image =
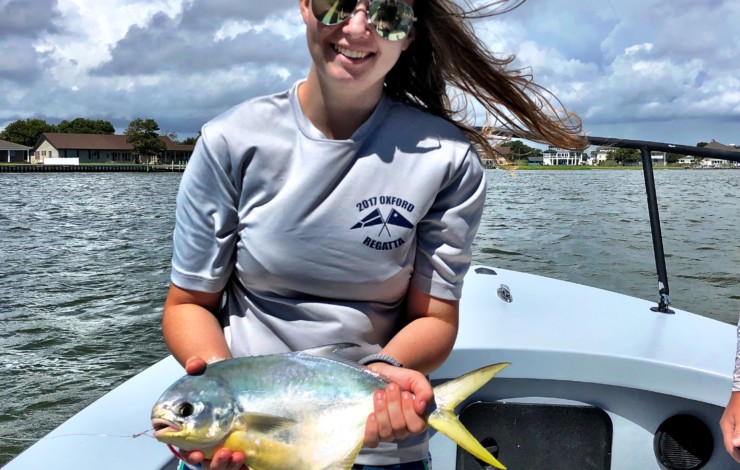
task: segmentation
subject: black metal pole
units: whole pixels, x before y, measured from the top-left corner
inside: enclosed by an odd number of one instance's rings
[[[654,311],[664,313],[675,313],[668,307],[669,303],[669,289],[665,259],[657,200],[653,171],[651,149],[644,145],[640,150],[642,159],[645,184],[652,237],[658,280],[659,294],[659,299],[658,306],[650,309]]]

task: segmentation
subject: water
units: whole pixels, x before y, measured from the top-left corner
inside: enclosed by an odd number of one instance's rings
[[[594,170],[590,171],[521,171],[512,176],[502,171],[488,171],[489,189],[486,209],[474,248],[476,261],[515,270],[530,272],[614,291],[658,302],[658,285],[642,171]],[[729,323],[737,323],[740,308],[740,170],[667,170],[654,172],[672,306]]]
[[[41,437],[84,406],[166,354],[160,331],[160,314],[168,283],[175,196],[180,177],[178,173],[125,174],[47,173],[41,174],[0,174],[0,380],[5,398],[0,403],[0,466],[32,443],[18,439]],[[657,285],[641,171],[519,171],[513,176],[503,171],[488,171],[489,191],[487,206],[474,249],[475,262],[540,274],[607,289],[650,300],[657,300]],[[656,171],[672,306],[734,324],[740,313],[740,170]]]

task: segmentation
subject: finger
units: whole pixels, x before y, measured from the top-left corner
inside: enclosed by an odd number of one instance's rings
[[[408,435],[407,425],[402,406],[401,390],[397,384],[391,383],[386,386],[386,405],[394,439],[398,440],[405,439]]]
[[[422,376],[422,378],[419,382],[413,383],[414,387],[410,389],[414,400],[415,410],[418,415],[424,415],[424,414],[429,403],[433,401],[434,397],[433,390],[430,384],[426,378]]]
[[[404,391],[402,394],[402,408],[406,423],[407,428],[410,434],[415,435],[421,433],[427,428],[427,424],[417,411],[415,405],[414,398],[411,393]]]
[[[247,469],[246,462],[246,457],[244,453],[240,452],[233,452],[232,455],[232,465],[233,470],[238,470]]]
[[[378,436],[381,441],[389,441],[393,439],[393,431],[387,407],[386,392],[383,390],[377,390],[374,394],[374,409],[378,432]]]
[[[728,453],[734,457],[735,450],[735,446],[733,440],[733,436],[735,429],[734,423],[729,419],[727,414],[725,414],[720,421],[720,427],[722,431],[723,437],[723,441],[725,448]]]
[[[186,360],[185,369],[187,374],[192,375],[200,373],[204,371],[206,367],[207,363],[201,357],[194,356]]]
[[[376,448],[379,444],[377,422],[376,418],[375,413],[371,413],[368,418],[365,431],[364,446],[371,448]]]
[[[244,454],[240,453],[233,453],[226,449],[221,449],[215,453],[210,467],[211,470],[238,470],[242,467],[244,460]]]
[[[200,451],[184,452],[181,451],[181,454],[185,459],[187,463],[193,465],[197,465],[203,462],[205,458],[204,454]]]
[[[428,402],[414,395],[411,395],[413,403],[414,410],[417,415],[422,416],[425,414],[428,406]],[[433,396],[429,399],[433,401]]]

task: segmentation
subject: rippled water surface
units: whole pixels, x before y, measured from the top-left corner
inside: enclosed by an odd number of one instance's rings
[[[5,397],[0,403],[0,466],[32,442],[23,440],[40,437],[116,385],[167,354],[160,335],[159,317],[168,282],[175,195],[181,174],[80,173],[4,174],[0,175],[0,379]],[[657,301],[657,282],[641,171],[520,171],[513,175],[503,171],[488,171],[489,191],[487,206],[475,246],[475,262],[568,280]],[[656,171],[672,305],[726,322],[737,322],[740,305],[740,170]]]

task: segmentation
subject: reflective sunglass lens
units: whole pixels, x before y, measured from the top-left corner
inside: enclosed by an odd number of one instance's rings
[[[358,0],[312,0],[311,4],[312,12],[318,21],[326,25],[334,25],[342,22],[351,16],[357,6]]]
[[[399,0],[372,0],[367,14],[370,21],[379,35],[383,38],[393,41],[404,39],[410,31],[415,20],[413,9],[410,5]],[[358,0],[311,0],[312,13],[318,21],[326,25],[336,25],[343,22],[352,16],[357,7]]]
[[[414,21],[414,16],[412,7],[404,2],[396,0],[373,0],[370,5],[369,16],[373,25],[380,36],[391,41],[400,40],[406,37],[412,28]]]

